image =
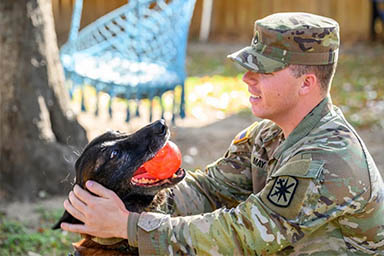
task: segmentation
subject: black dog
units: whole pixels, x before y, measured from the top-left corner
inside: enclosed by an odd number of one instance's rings
[[[143,163],[153,158],[158,151],[165,145],[169,137],[169,130],[164,121],[165,120],[159,120],[144,127],[132,134],[126,134],[118,132],[107,132],[91,141],[87,146],[75,164],[76,174],[76,183],[85,189],[86,180],[94,180],[106,187],[114,191],[123,201],[127,210],[139,213],[148,210],[153,209],[161,202],[164,196],[161,192],[162,189],[170,187],[181,181],[185,175],[185,171],[181,168],[170,178],[162,180],[156,179],[140,179],[140,175],[143,174],[143,170],[139,168]],[[76,255],[130,255],[138,252],[129,247],[126,240],[121,241],[116,244],[110,245],[101,245],[93,241],[91,237],[85,235],[85,239],[75,244]],[[82,223],[65,211],[60,220],[54,225],[53,229],[59,229],[62,222],[75,223]]]

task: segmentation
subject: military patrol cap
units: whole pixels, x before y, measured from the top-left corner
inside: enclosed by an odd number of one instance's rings
[[[329,18],[308,13],[294,12],[288,12],[273,14],[256,21],[254,27],[254,34],[251,45],[227,56],[249,70],[260,73],[271,73],[282,69],[286,67],[290,64],[311,65],[322,65],[331,64],[337,62],[339,45],[339,24],[334,20]]]

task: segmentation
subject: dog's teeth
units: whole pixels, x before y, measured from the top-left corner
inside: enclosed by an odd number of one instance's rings
[[[133,183],[138,184],[152,184],[157,182],[161,180],[157,179],[152,179],[140,178],[140,179],[133,177],[132,180]]]
[[[149,179],[143,178],[140,180],[141,183],[146,184],[150,184],[155,182],[157,181]]]

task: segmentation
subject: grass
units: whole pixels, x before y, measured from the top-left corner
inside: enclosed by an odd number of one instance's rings
[[[79,235],[56,230],[51,230],[51,226],[59,219],[62,213],[62,210],[49,210],[42,208],[38,209],[39,219],[38,224],[32,225],[29,223],[17,221],[4,215],[0,215],[0,255],[5,256],[45,255],[53,256],[66,255],[70,252],[72,252],[72,247],[71,243],[80,239]]]
[[[359,47],[346,52],[340,56],[339,66],[335,76],[332,92],[334,102],[341,107],[348,120],[350,120],[352,124],[358,127],[366,127],[377,126],[384,127],[384,121],[383,117],[384,111],[384,46],[377,44],[364,47]]]

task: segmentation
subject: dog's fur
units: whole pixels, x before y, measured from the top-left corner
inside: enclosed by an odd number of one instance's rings
[[[185,171],[180,168],[174,177],[162,180],[150,185],[132,182],[132,178],[136,170],[145,162],[154,157],[157,152],[167,142],[169,135],[169,131],[163,120],[159,120],[144,127],[130,135],[118,132],[107,132],[91,141],[87,146],[75,164],[76,176],[75,184],[79,184],[84,189],[86,180],[94,180],[106,187],[114,191],[123,201],[127,210],[138,213],[153,209],[164,200],[164,195],[160,190],[172,186],[184,179]],[[85,238],[79,242],[74,244],[76,250],[75,255],[128,255],[137,254],[137,249],[128,247],[127,239],[112,245],[102,245],[94,242],[90,236],[84,236]],[[78,224],[82,223],[65,211],[60,220],[54,225],[53,229],[59,229],[62,222]]]

